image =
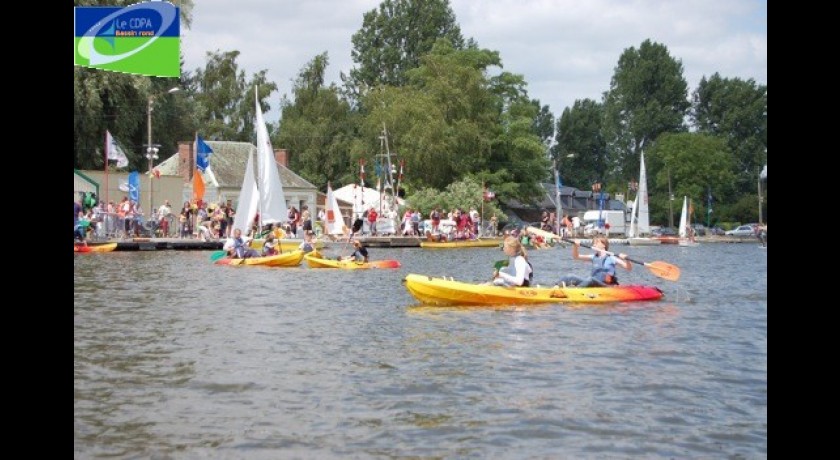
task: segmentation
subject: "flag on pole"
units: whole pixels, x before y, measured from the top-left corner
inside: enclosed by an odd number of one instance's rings
[[[128,178],[128,187],[129,199],[139,203],[140,195],[140,186],[139,171],[130,171]]]
[[[201,173],[197,169],[193,177],[193,200],[197,202],[203,199],[205,192],[205,184]]]
[[[212,148],[207,144],[205,142],[201,136],[197,135],[196,138],[196,150],[197,154],[196,159],[196,166],[199,171],[204,172],[207,167],[209,167],[209,155],[213,153]]]
[[[117,167],[120,168],[128,166],[129,162],[127,157],[125,153],[122,148],[118,145],[116,141],[110,133],[110,132],[106,130],[106,146],[107,150],[106,157],[109,160],[117,160]]]

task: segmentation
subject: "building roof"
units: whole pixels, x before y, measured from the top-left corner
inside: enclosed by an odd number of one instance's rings
[[[255,155],[257,150],[255,145],[245,142],[215,141],[206,141],[213,151],[209,158],[210,166],[218,186],[224,188],[240,188],[243,181],[248,155]],[[316,187],[283,165],[275,161],[278,167],[279,175],[284,188],[300,188],[307,189]],[[177,153],[156,166],[163,175],[178,175],[179,159]],[[254,165],[256,171],[256,161]]]

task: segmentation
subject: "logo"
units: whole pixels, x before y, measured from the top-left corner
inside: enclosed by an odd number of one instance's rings
[[[138,3],[124,8],[112,7],[74,7],[75,18],[74,27],[75,34],[74,55],[74,65],[105,70],[160,77],[180,77],[180,31],[179,8],[168,2],[157,1]]]

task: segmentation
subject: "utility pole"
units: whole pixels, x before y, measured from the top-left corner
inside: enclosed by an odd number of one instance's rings
[[[761,175],[759,171],[758,176],[758,223],[763,226],[762,208],[763,200],[761,186]]]
[[[555,193],[556,215],[556,222],[555,233],[562,235],[561,228],[562,206],[561,200],[560,185],[559,171],[558,166],[558,161],[554,158],[553,164],[555,180],[555,185],[556,189]]]
[[[673,227],[673,206],[674,196],[671,188],[671,184],[670,167],[667,171],[668,175],[668,179],[669,201],[669,227]]]

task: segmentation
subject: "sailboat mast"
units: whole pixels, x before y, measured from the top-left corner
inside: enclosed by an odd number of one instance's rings
[[[262,228],[262,222],[264,214],[263,205],[263,200],[261,199],[257,202],[259,202],[258,223],[258,227],[257,234],[253,237],[257,237]],[[261,167],[260,157],[259,152],[260,145],[259,144],[260,140],[259,137],[259,127],[255,125],[257,139],[258,157],[258,166],[257,170],[260,171]],[[254,89],[255,91],[255,107],[259,108],[258,85],[255,85]],[[256,183],[263,184],[262,179],[261,179]],[[261,191],[258,193],[266,193],[265,191]],[[250,221],[246,224],[250,225]]]

